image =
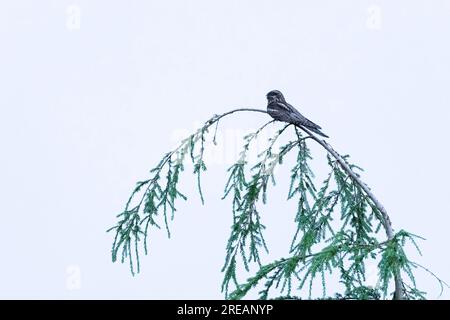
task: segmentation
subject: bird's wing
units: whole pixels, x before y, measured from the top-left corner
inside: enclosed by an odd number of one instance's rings
[[[291,111],[292,113],[292,106],[288,105],[290,104],[279,102],[275,102],[274,104],[281,110],[283,110],[290,113]]]
[[[300,112],[291,105],[289,104],[286,105],[289,107],[291,113],[291,117],[299,124],[303,126],[312,128],[317,129],[321,129],[321,127],[308,119],[301,114],[300,113]]]

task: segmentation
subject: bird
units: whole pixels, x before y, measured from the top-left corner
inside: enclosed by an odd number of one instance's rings
[[[323,137],[330,138],[321,131],[322,128],[302,115],[298,110],[288,103],[286,101],[282,93],[278,90],[273,90],[268,92],[266,96],[268,101],[267,110],[268,113],[273,119],[293,124],[298,127],[305,128]]]

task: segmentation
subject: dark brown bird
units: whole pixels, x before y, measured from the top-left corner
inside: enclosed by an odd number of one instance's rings
[[[328,136],[322,132],[320,126],[314,123],[305,117],[296,109],[291,105],[287,103],[283,95],[280,91],[276,90],[271,90],[267,95],[268,102],[267,111],[270,116],[276,120],[294,124],[294,125],[305,128],[323,137],[329,138]]]

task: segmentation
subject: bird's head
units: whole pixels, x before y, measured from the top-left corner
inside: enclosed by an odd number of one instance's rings
[[[284,96],[283,95],[280,91],[276,90],[273,90],[266,94],[266,96],[269,104],[273,102],[285,102]]]

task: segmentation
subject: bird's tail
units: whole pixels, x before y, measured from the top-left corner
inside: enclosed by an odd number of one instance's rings
[[[310,126],[300,125],[302,124],[295,123],[295,125],[299,127],[303,127],[321,136],[325,138],[329,138],[330,137],[325,134],[318,128]]]
[[[318,129],[314,128],[310,128],[310,130],[314,132],[315,133],[316,133],[321,136],[327,138],[329,138],[329,136],[328,136],[322,132]]]

